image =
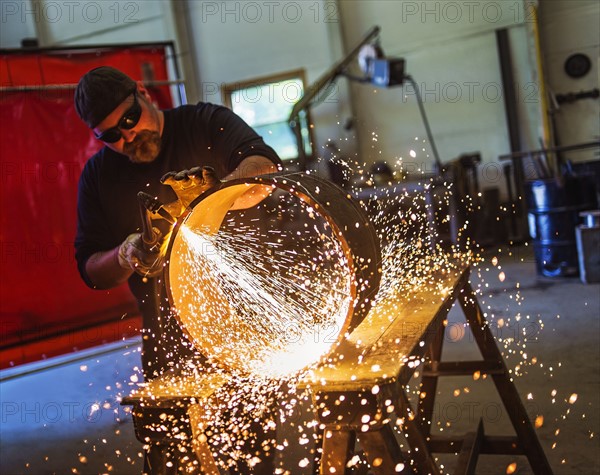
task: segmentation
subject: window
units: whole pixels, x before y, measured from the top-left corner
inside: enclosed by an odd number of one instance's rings
[[[309,118],[306,114],[301,119],[301,131],[304,154],[299,154],[298,143],[289,122],[289,116],[295,103],[303,96],[305,87],[304,70],[297,70],[289,72],[232,84],[223,85],[223,95],[224,103],[249,124],[258,134],[262,136],[267,144],[274,148],[282,160],[295,161],[302,157],[310,158],[312,154],[312,137]]]

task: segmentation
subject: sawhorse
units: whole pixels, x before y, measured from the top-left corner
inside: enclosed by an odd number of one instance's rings
[[[320,474],[344,474],[353,455],[357,436],[373,474],[385,475],[399,473],[438,474],[440,470],[432,453],[459,453],[455,474],[474,474],[479,454],[502,454],[525,455],[536,475],[551,475],[552,471],[522,402],[469,283],[469,267],[463,266],[454,271],[436,272],[427,281],[436,283],[436,289],[445,289],[443,295],[428,288],[417,288],[409,295],[392,295],[380,301],[348,338],[337,347],[328,364],[320,366],[303,383],[310,389],[319,420],[325,427]],[[475,431],[462,437],[444,437],[430,434],[438,378],[444,376],[472,375],[477,371],[491,376],[517,436],[488,436],[484,434],[482,420]],[[446,317],[454,301],[459,302],[483,358],[478,361],[441,362]],[[410,404],[405,389],[418,366],[422,371],[421,394],[416,409]],[[394,417],[398,418],[409,447],[408,454],[401,452],[392,423]]]
[[[149,475],[163,475],[194,474],[219,475],[219,470],[203,432],[203,407],[210,404],[216,392],[229,382],[229,377],[219,373],[203,373],[201,378],[193,374],[185,376],[166,374],[149,382],[140,390],[124,398],[120,404],[133,406],[133,418],[136,436],[145,446],[145,469]]]
[[[357,437],[374,474],[385,475],[399,473],[440,474],[433,453],[459,453],[455,474],[474,474],[479,454],[502,454],[525,455],[536,475],[551,475],[552,471],[522,402],[469,283],[469,267],[434,273],[423,281],[434,282],[441,293],[426,287],[415,289],[408,295],[393,294],[379,301],[363,321],[329,356],[329,362],[318,367],[301,384],[310,390],[319,422],[325,426],[319,473],[325,475],[347,473],[347,464],[353,456]],[[138,439],[148,444],[179,444],[187,440],[202,467],[197,473],[218,474],[218,470],[202,432],[202,403],[209,404],[215,390],[227,383],[227,376],[206,374],[199,379],[163,377],[153,381],[142,391],[123,399],[123,404],[134,405],[134,420]],[[471,375],[477,372],[491,375],[517,436],[487,436],[480,421],[476,430],[461,437],[444,437],[430,434],[438,378],[444,376]],[[483,358],[479,361],[441,362],[446,316],[455,301],[459,301]],[[417,368],[422,369],[421,396],[415,409],[408,400],[405,389]],[[409,447],[408,454],[401,451],[392,423],[393,418],[399,419]],[[177,473],[177,464],[152,470],[153,475]]]

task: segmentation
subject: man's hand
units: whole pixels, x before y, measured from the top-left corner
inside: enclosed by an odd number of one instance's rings
[[[161,183],[171,186],[175,192],[183,208],[186,208],[199,196],[220,183],[220,181],[216,175],[215,170],[211,167],[205,166],[203,167],[196,167],[178,172],[170,172],[164,175],[161,179]],[[180,211],[177,215],[178,217],[181,213]]]
[[[160,245],[155,245],[153,250],[148,250],[140,233],[130,234],[120,246],[118,252],[118,261],[120,266],[125,269],[130,269],[145,277],[154,277],[160,274],[163,269],[164,256],[160,253]],[[154,231],[160,234],[159,230],[154,227]],[[160,237],[158,241],[160,244]]]

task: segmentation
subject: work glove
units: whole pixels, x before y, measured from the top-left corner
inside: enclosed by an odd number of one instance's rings
[[[178,172],[167,172],[161,179],[161,183],[168,185],[174,190],[178,198],[180,209],[177,209],[176,202],[165,205],[166,210],[175,217],[178,217],[197,197],[221,183],[214,169],[208,166],[196,167]]]
[[[130,234],[119,247],[118,256],[119,265],[124,268],[133,270],[137,273],[145,277],[155,277],[163,271],[164,256],[160,251],[162,240],[162,234],[158,228],[152,228],[157,236],[156,244],[149,249],[147,244],[144,243],[141,233]]]

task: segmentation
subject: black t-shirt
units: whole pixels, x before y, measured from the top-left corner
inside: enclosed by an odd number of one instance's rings
[[[233,171],[242,160],[252,155],[264,156],[277,164],[282,163],[274,150],[270,147],[240,118],[227,108],[207,103],[201,103],[164,111],[164,124],[160,154],[153,162],[145,164],[134,164],[125,156],[105,147],[87,161],[80,178],[78,194],[78,223],[75,244],[75,255],[80,274],[88,286],[94,287],[85,270],[86,261],[96,252],[109,250],[117,246],[130,234],[141,231],[141,221],[137,193],[142,190],[156,197],[163,203],[174,201],[177,197],[170,187],[160,183],[160,178],[169,171],[178,171],[198,166],[212,166],[221,178]],[[134,273],[129,282],[131,289],[139,302],[146,294],[140,276]]]

